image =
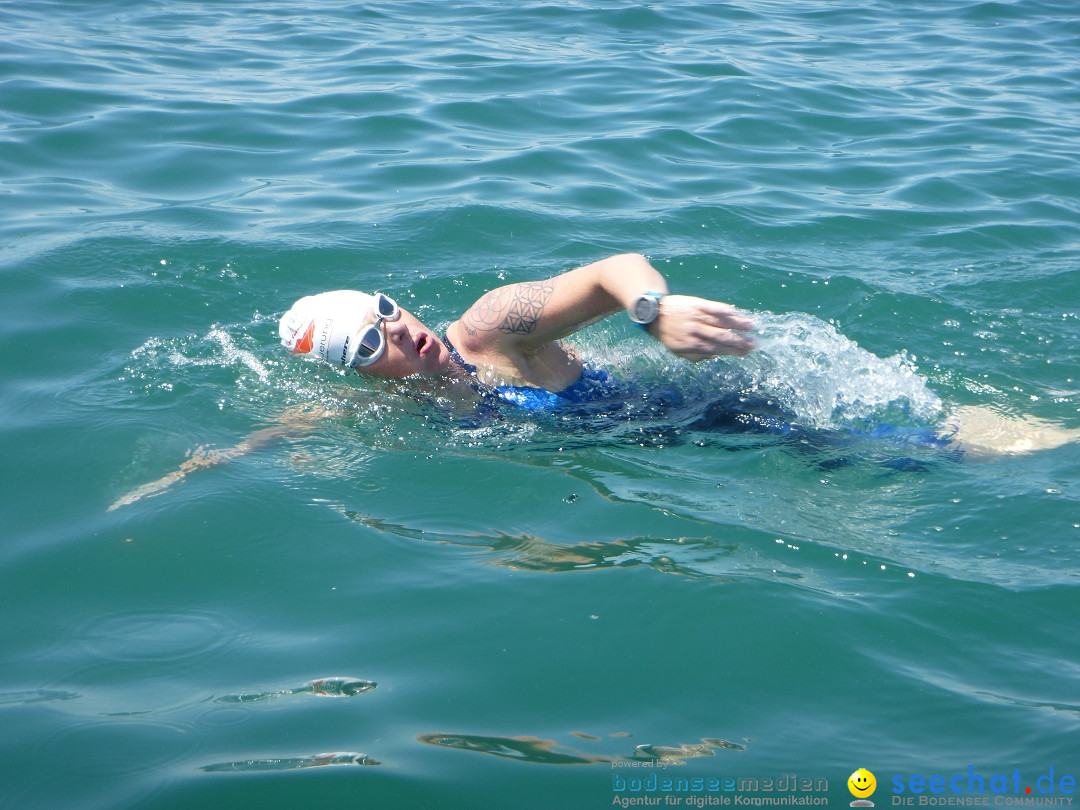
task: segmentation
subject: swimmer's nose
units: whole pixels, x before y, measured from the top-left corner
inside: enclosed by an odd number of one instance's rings
[[[387,341],[399,342],[408,339],[408,330],[407,325],[400,320],[392,321],[384,321],[382,322]]]

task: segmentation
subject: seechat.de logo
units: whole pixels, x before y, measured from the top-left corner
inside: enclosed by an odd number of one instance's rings
[[[867,799],[875,792],[877,785],[876,779],[872,773],[864,768],[860,768],[852,773],[847,782],[849,790],[856,799],[850,803],[850,807],[874,807],[874,803]]]

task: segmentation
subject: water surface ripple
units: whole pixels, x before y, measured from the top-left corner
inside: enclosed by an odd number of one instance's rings
[[[1076,610],[1080,573],[1080,459],[1075,446],[990,462],[876,436],[866,425],[939,426],[954,407],[980,405],[1080,428],[1080,151],[1080,19],[1071,0],[627,2],[224,2],[40,0],[0,5],[0,439],[5,457],[0,552],[0,805],[16,807],[611,807],[617,776],[645,762],[690,779],[799,776],[826,781],[829,804],[851,803],[845,780],[859,766],[877,774],[876,804],[889,803],[893,775],[969,773],[1076,776],[1080,769]],[[746,360],[682,364],[616,318],[575,338],[580,351],[656,395],[618,412],[476,419],[421,382],[383,385],[282,356],[276,318],[299,296],[327,288],[383,289],[434,326],[444,326],[484,291],[632,249],[649,255],[678,291],[731,301],[759,318],[761,351]],[[193,458],[211,458],[287,412],[329,413],[304,429],[137,499],[124,499]],[[783,435],[724,431],[711,404],[749,393],[797,416],[801,431]]]

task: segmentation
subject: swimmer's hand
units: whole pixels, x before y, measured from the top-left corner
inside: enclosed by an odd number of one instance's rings
[[[676,356],[695,362],[722,355],[744,356],[754,349],[753,339],[745,333],[754,329],[753,322],[729,304],[691,296],[679,295],[667,295],[661,300],[659,317],[647,328],[649,332]]]

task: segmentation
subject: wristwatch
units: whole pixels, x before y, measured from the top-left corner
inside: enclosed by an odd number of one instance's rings
[[[666,294],[650,291],[639,296],[628,311],[629,319],[642,328],[645,329],[657,319],[660,309],[660,300]]]

